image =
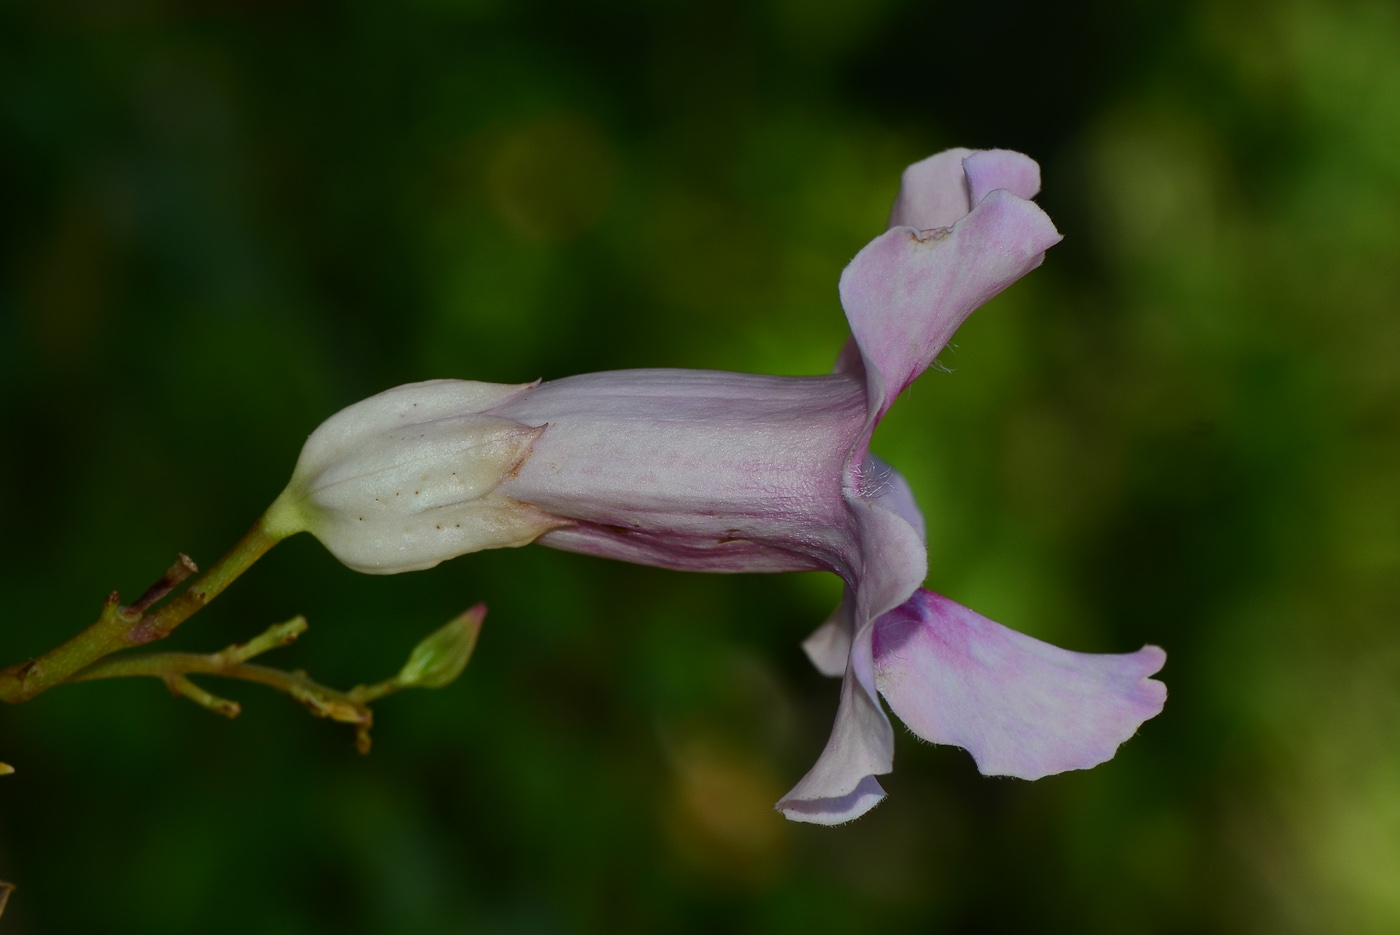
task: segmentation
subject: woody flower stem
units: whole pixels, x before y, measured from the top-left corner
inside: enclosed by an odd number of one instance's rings
[[[0,671],[0,701],[15,703],[26,701],[66,680],[114,652],[163,639],[227,587],[286,535],[270,531],[265,517],[255,524],[224,557],[197,578],[173,600],[148,615],[147,610],[198,571],[194,563],[184,555],[132,605],[122,605],[116,591],[109,595],[98,620],[82,632],[41,656]]]

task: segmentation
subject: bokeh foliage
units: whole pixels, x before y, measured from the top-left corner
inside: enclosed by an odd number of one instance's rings
[[[229,724],[146,683],[77,685],[0,714],[0,756],[20,771],[0,780],[0,877],[21,884],[2,923],[6,932],[802,932],[1392,932],[1400,929],[1400,16],[1393,2],[1307,0],[1045,4],[836,0],[729,2],[58,0],[0,6],[0,398],[7,421],[0,470],[0,662],[41,652],[90,621],[113,586],[132,597],[182,549],[207,562],[229,545],[281,488],[306,433],[337,408],[397,383],[445,375],[508,382],[616,367],[685,366],[802,374],[827,370],[845,334],[834,286],[843,263],[881,228],[903,164],[949,145],[1017,147],[1043,162],[1046,206],[1066,236],[1042,268],[975,316],[881,427],[875,447],[910,478],[930,520],[930,586],[1015,627],[1078,650],[1124,651],[1152,641],[1168,648],[1169,706],[1106,767],[1030,783],[979,778],[965,753],[901,740],[888,803],[839,830],[786,825],[768,808],[822,747],[837,695],[796,649],[837,595],[830,578],[688,576],[531,548],[463,557],[429,572],[382,579],[348,573],[310,539],[289,541],[173,638],[175,647],[211,650],[301,612],[313,629],[281,659],[338,686],[389,676],[418,638],[479,599],[492,607],[475,659],[456,686],[384,701],[373,755],[357,758],[347,733],[252,687],[232,687],[246,713]]]

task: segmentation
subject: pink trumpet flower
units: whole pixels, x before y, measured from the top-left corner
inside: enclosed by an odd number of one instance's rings
[[[421,569],[469,551],[530,543],[681,570],[724,572],[833,571],[847,586],[841,606],[803,645],[818,670],[843,680],[836,723],[818,762],[776,806],[792,820],[834,825],[862,815],[886,795],[875,778],[892,770],[895,735],[878,695],[918,737],[970,750],[983,774],[1034,778],[1104,762],[1165,704],[1165,685],[1149,678],[1164,665],[1165,653],[1153,645],[1123,656],[1068,652],[1014,632],[921,587],[927,569],[924,522],[906,481],[867,450],[874,427],[900,393],[927,368],[968,314],[1037,266],[1061,235],[1032,199],[1039,189],[1039,166],[1018,152],[956,149],[937,154],[906,169],[887,230],[858,253],[840,277],[840,296],[853,334],[829,376],[791,377],[669,369],[604,372],[514,387],[444,379],[398,387],[338,412],[309,437],[290,484],[265,518],[270,531],[281,535],[309,529],[347,566],[376,574]]]

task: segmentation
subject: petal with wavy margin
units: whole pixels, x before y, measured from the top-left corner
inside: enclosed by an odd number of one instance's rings
[[[906,603],[877,621],[874,642],[878,688],[900,719],[921,739],[967,748],[983,774],[1034,779],[1068,770],[1089,768],[1108,760],[1141,724],[1163,710],[1166,685],[1149,677],[1165,665],[1165,652],[1154,645],[1129,654],[1086,654],[1066,651],[1002,626],[938,594],[921,589]]]

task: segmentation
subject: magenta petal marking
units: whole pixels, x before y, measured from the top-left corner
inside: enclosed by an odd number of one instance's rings
[[[908,166],[903,173],[899,192],[891,210],[888,228],[906,226],[921,230],[950,226],[969,212],[976,200],[970,200],[968,183],[964,170],[963,160],[973,154],[972,149],[954,148],[936,154]]]
[[[1034,204],[1002,188],[991,192],[966,216],[947,229],[919,231],[905,226],[891,229],[864,247],[844,270],[839,284],[842,303],[867,365],[867,385],[873,412],[881,417],[896,396],[926,368],[969,314],[1042,262],[1045,250],[1062,239],[1049,218]]]
[[[975,152],[965,158],[963,162],[971,204],[977,204],[989,193],[996,189],[1006,189],[1024,199],[1032,199],[1039,192],[1041,184],[1040,168],[1036,161],[1020,153],[1007,150],[989,150]]]
[[[971,752],[982,774],[1034,779],[1068,770],[1089,768],[1111,759],[1118,746],[1134,734],[1142,722],[1161,712],[1167,695],[1164,683],[1148,678],[1165,664],[1165,652],[1154,645],[1123,655],[1082,654],[1063,650],[1002,626],[940,595],[921,589],[907,603],[877,621],[874,642],[877,679],[882,694],[900,719],[917,735],[931,742],[957,745]]]

